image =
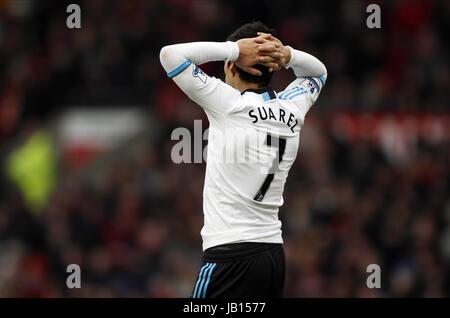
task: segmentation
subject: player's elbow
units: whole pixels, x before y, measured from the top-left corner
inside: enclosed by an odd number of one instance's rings
[[[319,62],[321,63],[321,75],[326,77],[327,75],[327,69],[325,65],[324,66],[323,62]]]
[[[327,69],[323,63],[321,61],[321,70],[319,76],[319,77],[321,80],[323,85],[324,85],[327,79]]]
[[[164,69],[168,72],[174,68],[179,62],[180,59],[181,61],[181,58],[176,50],[176,49],[175,45],[167,45],[169,46],[164,46],[160,51],[160,62]]]
[[[160,50],[160,54],[159,55],[161,64],[164,65],[169,59],[172,53],[170,52],[172,51],[171,46],[165,46]]]

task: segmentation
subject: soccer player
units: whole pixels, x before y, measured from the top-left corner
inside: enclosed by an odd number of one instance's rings
[[[282,297],[285,275],[285,262],[281,226],[278,216],[279,207],[283,204],[283,189],[290,168],[295,160],[299,143],[299,136],[306,114],[318,97],[327,77],[327,72],[323,63],[311,55],[284,45],[272,35],[273,31],[260,22],[254,22],[242,26],[227,38],[227,42],[197,42],[171,45],[163,47],[160,53],[161,63],[167,73],[186,95],[204,109],[210,123],[205,182],[203,196],[204,227],[201,231],[203,242],[203,262],[193,289],[192,298],[227,297]],[[275,92],[269,88],[273,72],[284,68],[294,70],[296,79],[281,92]],[[213,61],[224,61],[225,82],[204,73],[198,65]],[[236,160],[224,160],[224,151],[230,148],[230,143],[238,148]]]

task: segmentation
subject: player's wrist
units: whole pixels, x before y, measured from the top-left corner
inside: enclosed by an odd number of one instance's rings
[[[238,60],[240,54],[240,50],[239,46],[237,42],[229,41],[225,42],[226,45],[228,50],[228,56],[227,60],[233,62],[234,62],[237,60]]]
[[[290,68],[292,66],[294,58],[294,49],[290,46],[284,46],[283,51],[283,57],[285,60],[285,65],[284,65],[286,69]]]
[[[286,46],[284,46],[282,52],[282,53],[284,60],[285,64],[289,64],[291,59],[291,52],[290,47]]]

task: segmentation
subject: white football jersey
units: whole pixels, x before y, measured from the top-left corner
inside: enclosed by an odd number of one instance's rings
[[[168,74],[189,97],[204,109],[210,122],[207,156],[206,172],[203,195],[204,226],[201,232],[204,250],[214,246],[230,243],[249,242],[282,243],[281,223],[278,217],[279,208],[283,203],[283,191],[289,171],[296,158],[299,143],[300,131],[305,119],[305,115],[316,100],[326,80],[325,76],[314,78],[297,78],[284,91],[277,93],[269,89],[249,90],[242,93],[218,79],[207,75],[197,65],[187,61]]]

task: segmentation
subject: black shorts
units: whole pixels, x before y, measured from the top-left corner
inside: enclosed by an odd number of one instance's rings
[[[247,297],[282,297],[285,278],[285,257],[282,244],[258,243],[236,243],[213,247],[204,251],[202,265],[193,289],[192,298],[224,298]]]

